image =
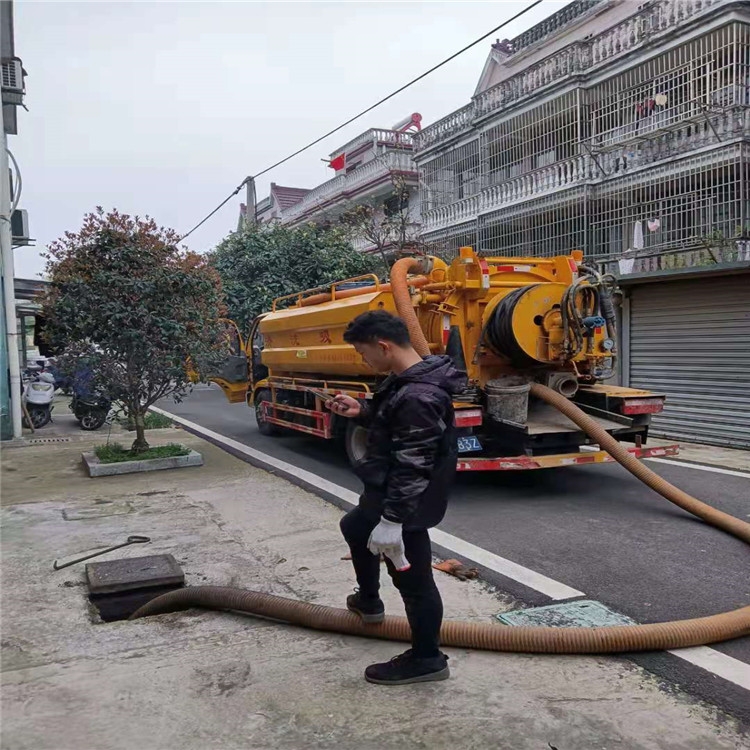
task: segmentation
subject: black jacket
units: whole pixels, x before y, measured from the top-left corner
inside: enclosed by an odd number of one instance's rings
[[[390,375],[376,392],[371,402],[364,403],[360,422],[369,429],[366,457],[354,470],[366,486],[360,501],[360,508],[373,518],[382,516],[389,520],[405,524],[405,528],[429,528],[438,524],[445,514],[449,490],[456,471],[457,445],[452,395],[463,391],[467,382],[466,374],[456,369],[448,356],[430,356],[399,375]]]

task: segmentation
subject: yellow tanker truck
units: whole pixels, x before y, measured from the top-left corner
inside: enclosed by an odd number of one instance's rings
[[[481,257],[465,246],[450,265],[435,257],[405,258],[394,263],[389,284],[373,276],[350,279],[276,299],[271,310],[255,319],[246,342],[233,322],[225,320],[234,349],[222,372],[212,377],[232,403],[245,403],[254,410],[259,432],[270,436],[289,430],[328,439],[342,438],[351,462],[363,457],[366,431],[351,420],[335,416],[323,406],[325,399],[342,392],[362,400],[371,398],[381,379],[343,339],[344,329],[354,317],[369,310],[383,309],[403,317],[419,353],[448,354],[469,376],[469,387],[455,402],[460,471],[547,468],[612,460],[569,419],[533,393],[536,383],[547,386],[582,408],[616,439],[634,444],[629,450],[639,457],[674,455],[678,446],[645,447],[651,414],[662,411],[665,395],[602,383],[613,376],[617,351],[615,313],[612,298],[614,279],[582,264],[582,253],[548,258]]]

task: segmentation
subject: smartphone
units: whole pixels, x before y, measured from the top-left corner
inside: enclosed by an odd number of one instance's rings
[[[313,394],[318,397],[326,404],[332,402],[334,397],[329,394],[314,388],[309,387],[305,387],[305,390]]]

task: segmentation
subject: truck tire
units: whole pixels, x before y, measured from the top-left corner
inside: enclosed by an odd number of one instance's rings
[[[366,446],[369,430],[351,419],[347,420],[346,431],[344,441],[346,453],[351,465],[354,466],[361,462],[365,456]]]
[[[276,436],[280,434],[281,430],[277,426],[265,421],[262,414],[261,405],[264,402],[270,403],[272,399],[270,390],[265,389],[258,392],[255,397],[254,406],[257,428],[261,435],[268,436]]]

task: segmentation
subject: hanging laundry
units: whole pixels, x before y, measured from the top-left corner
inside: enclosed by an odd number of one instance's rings
[[[648,230],[651,232],[656,232],[660,227],[660,218],[654,218],[647,221]]]
[[[641,221],[637,221],[634,225],[633,240],[633,249],[639,250],[644,248],[644,243],[643,226]]]

